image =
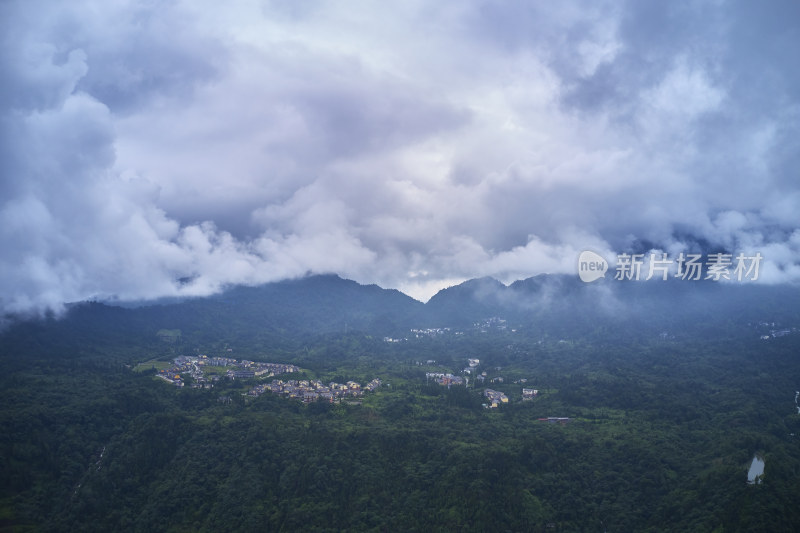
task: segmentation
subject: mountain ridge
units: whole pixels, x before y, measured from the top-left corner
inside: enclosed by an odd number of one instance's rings
[[[96,302],[72,304],[63,318],[46,317],[35,320],[15,320],[0,336],[0,351],[9,346],[33,346],[43,353],[55,350],[80,353],[83,346],[114,346],[115,342],[158,344],[157,331],[180,330],[183,340],[198,346],[246,346],[253,351],[296,349],[302,336],[361,332],[368,335],[402,338],[413,328],[440,327],[467,328],[490,317],[500,317],[520,327],[532,336],[576,338],[603,333],[627,336],[651,336],[661,334],[718,334],[721,328],[739,333],[746,324],[765,322],[800,328],[800,290],[796,287],[687,282],[681,281],[620,282],[603,279],[586,285],[574,276],[541,274],[506,285],[491,277],[477,278],[441,290],[425,304],[395,289],[385,289],[374,284],[366,285],[328,273],[254,286],[235,286],[213,296],[128,308]]]

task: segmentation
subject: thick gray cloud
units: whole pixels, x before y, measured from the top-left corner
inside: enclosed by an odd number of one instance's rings
[[[213,292],[228,284],[252,284],[320,271],[399,288],[423,299],[440,287],[471,277],[490,275],[509,280],[546,272],[573,272],[578,252],[588,247],[610,255],[633,249],[762,251],[764,281],[800,282],[800,130],[800,77],[790,52],[800,47],[800,20],[795,3],[697,2],[469,2],[349,3],[342,7],[323,2],[128,2],[9,1],[0,4],[0,158],[3,178],[0,184],[0,306],[7,311],[58,309],[63,302],[91,298],[132,299]]]

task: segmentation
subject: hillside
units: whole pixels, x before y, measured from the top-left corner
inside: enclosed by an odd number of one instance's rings
[[[665,332],[670,335],[739,335],[746,324],[775,323],[777,327],[800,324],[800,288],[728,283],[670,281],[581,283],[575,276],[541,275],[517,281],[507,286],[491,278],[474,279],[439,291],[425,305],[395,290],[360,284],[334,275],[322,275],[273,283],[255,287],[234,287],[212,297],[126,308],[96,302],[71,305],[65,317],[13,321],[3,334],[0,351],[24,345],[29,355],[57,353],[78,355],[87,350],[101,353],[105,347],[123,344],[141,348],[159,346],[158,331],[181,331],[179,347],[210,346],[219,350],[230,347],[250,353],[262,351],[286,351],[298,348],[298,336],[353,332],[403,338],[411,328],[464,327],[495,316],[525,329],[530,335],[577,338],[617,335],[651,337]]]
[[[412,531],[600,531],[792,531],[800,520],[795,500],[800,470],[798,391],[800,332],[796,288],[708,284],[584,284],[566,276],[537,276],[506,286],[492,279],[474,280],[443,290],[425,305],[397,292],[329,276],[317,276],[258,287],[237,287],[215,297],[126,308],[91,302],[72,306],[67,316],[14,323],[0,337],[0,479],[0,531],[257,531],[407,530]],[[207,383],[183,371],[182,388],[155,376],[182,354],[297,365],[293,374],[229,379],[225,366],[211,366]],[[287,387],[355,382],[365,384],[377,379],[383,384],[373,391],[346,400],[312,401],[265,391],[277,380]],[[765,459],[763,484],[747,484],[748,465],[754,456]],[[488,409],[487,391],[508,398],[498,408]],[[451,386],[434,381],[445,374]]]

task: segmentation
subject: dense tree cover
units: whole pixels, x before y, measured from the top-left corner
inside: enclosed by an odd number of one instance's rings
[[[376,314],[364,310],[362,329],[308,331],[306,325],[287,325],[285,337],[270,345],[272,334],[250,336],[243,318],[203,311],[208,329],[170,320],[159,308],[154,315],[91,304],[60,321],[53,318],[19,324],[0,336],[0,530],[9,531],[343,531],[664,531],[792,531],[800,526],[800,509],[795,504],[800,482],[800,419],[794,397],[800,386],[800,332],[761,341],[762,327],[737,305],[702,328],[684,329],[657,324],[648,329],[588,320],[553,332],[536,313],[509,318],[505,328],[463,325],[460,329],[390,344],[370,324]],[[137,362],[185,353],[219,353],[231,344],[251,356],[302,366],[303,377],[337,381],[383,378],[385,385],[358,405],[306,404],[273,396],[245,397],[248,382],[223,382],[214,390],[178,389],[132,367]],[[425,372],[461,371],[468,357],[479,358],[489,386],[507,393],[512,401],[496,410],[483,409],[482,385],[446,388],[426,381]],[[762,484],[746,484],[747,466],[756,452],[767,461]],[[521,401],[522,386],[541,390],[535,401]],[[539,421],[550,416],[571,418],[566,425]],[[795,316],[781,312],[777,318],[790,327]]]
[[[513,357],[522,347],[507,345],[505,335],[488,335],[456,342],[457,349],[484,355],[483,369],[544,384],[542,396],[531,402],[519,402],[519,384],[492,385],[508,392],[514,401],[495,412],[481,408],[480,391],[426,384],[418,366],[404,362],[407,352],[433,350],[440,341],[428,339],[391,346],[357,335],[312,339],[297,359],[320,359],[316,376],[368,372],[370,356],[386,380],[394,382],[357,406],[301,403],[267,395],[245,401],[239,389],[179,390],[121,366],[97,366],[92,359],[37,359],[4,375],[2,393],[2,522],[6,529],[107,531],[113,529],[166,531],[285,530],[593,530],[683,530],[768,531],[791,530],[800,520],[794,501],[800,481],[800,443],[790,435],[800,430],[793,398],[798,376],[797,339],[791,336],[764,343],[717,340],[610,345],[601,349],[579,344],[524,345],[526,357]],[[746,467],[755,451],[766,457],[766,474],[762,485],[746,485]],[[570,416],[567,426],[537,421],[545,416]],[[339,350],[349,351],[353,359],[337,359]],[[498,343],[495,356],[487,347]]]

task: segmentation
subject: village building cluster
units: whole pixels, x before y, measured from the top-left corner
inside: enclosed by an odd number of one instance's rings
[[[759,336],[761,340],[767,340],[774,339],[797,333],[799,328],[795,327],[781,327],[781,325],[775,322],[760,321],[755,323],[748,323],[748,326],[754,327],[761,332]],[[764,330],[768,330],[765,335]]]
[[[553,423],[557,423],[563,425],[565,425],[570,422],[570,417],[544,417],[537,420],[540,422]]]
[[[790,334],[796,332],[796,328],[790,328],[792,329],[771,330],[768,335],[762,335],[760,338],[763,340],[769,340],[769,339],[782,337]]]
[[[524,401],[527,400],[532,400],[537,396],[539,392],[538,389],[527,388],[523,388],[522,391],[522,398]]]
[[[453,385],[469,385],[469,376],[475,374],[475,379],[478,384],[482,384],[487,378],[487,372],[484,371],[479,373],[480,359],[476,358],[467,358],[467,366],[461,371],[466,377],[459,376],[443,372],[426,372],[426,381],[430,383],[431,381],[440,385],[449,387]],[[484,390],[483,394],[487,399],[487,403],[483,404],[485,408],[497,408],[500,404],[505,404],[509,402],[508,396],[505,393],[488,388]],[[539,393],[539,389],[527,388],[522,388],[522,401],[530,401],[537,397]],[[503,384],[504,378],[500,376],[489,378],[490,383]],[[521,378],[513,381],[514,384],[527,384],[528,378]],[[429,365],[437,363],[433,360],[429,360],[425,363]],[[500,371],[502,367],[495,367],[494,371]],[[423,362],[415,362],[420,366]]]
[[[426,380],[432,381],[440,385],[449,387],[453,385],[464,385],[464,378],[460,376],[456,376],[450,373],[446,373],[426,372]]]
[[[346,398],[361,398],[365,392],[371,392],[380,387],[382,383],[380,379],[376,378],[363,387],[359,383],[352,381],[341,383],[331,382],[326,385],[318,380],[275,380],[270,383],[257,385],[247,393],[252,396],[259,396],[266,392],[277,394],[290,398],[299,399],[307,403],[318,401],[323,401],[331,403],[337,403]]]
[[[483,404],[488,408],[496,408],[502,403],[508,403],[508,399],[507,395],[499,391],[486,388],[483,395],[487,398],[487,404]]]
[[[474,328],[479,330],[484,333],[489,329],[494,328],[503,330],[507,328],[507,321],[499,317],[491,317],[479,322],[475,322],[473,325]]]
[[[219,374],[207,375],[203,367],[232,367],[226,371],[226,376],[230,379],[244,379],[263,376],[269,377],[276,375],[299,372],[299,367],[290,364],[259,362],[222,357],[209,357],[205,355],[197,356],[180,356],[174,359],[172,368],[159,370],[158,377],[179,387],[183,387],[185,383],[183,376],[190,375],[194,381],[192,386],[196,388],[211,388],[220,378]]]
[[[397,338],[393,337],[384,337],[383,341],[389,343],[398,343],[416,339],[422,340],[446,335],[463,336],[465,331],[454,330],[448,327],[440,327],[436,328],[414,328],[410,329],[410,334],[406,337]],[[491,330],[504,331],[508,330],[507,320],[499,317],[492,317],[472,324],[472,331],[483,333],[487,333]],[[511,333],[516,333],[518,329],[510,329]]]
[[[417,338],[426,337],[433,337],[444,334],[450,332],[450,327],[445,327],[443,328],[435,328],[415,329],[411,329],[411,333]]]
[[[225,373],[225,377],[234,380],[294,373],[301,370],[293,364],[256,362],[223,357],[209,357],[204,354],[196,357],[182,356],[175,358],[171,367],[160,371],[157,376],[179,387],[183,387],[185,383],[183,376],[190,375],[193,379],[193,388],[210,388],[223,377],[220,373],[204,373],[204,367],[229,367]],[[353,381],[342,383],[331,382],[326,385],[318,380],[277,380],[257,385],[248,391],[248,396],[258,396],[266,392],[278,394],[290,398],[300,399],[305,402],[324,401],[336,403],[344,399],[360,398],[367,392],[372,392],[383,384],[377,377],[362,387],[360,383]]]

